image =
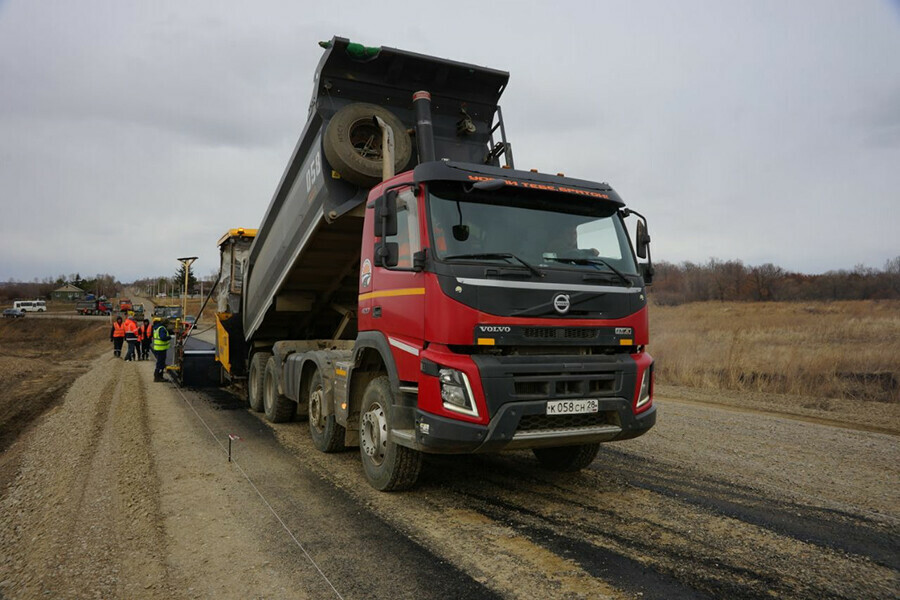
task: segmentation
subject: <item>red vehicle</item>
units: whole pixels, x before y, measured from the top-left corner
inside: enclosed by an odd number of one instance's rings
[[[112,311],[112,307],[106,301],[92,300],[78,301],[75,308],[76,313],[83,315],[110,315]]]
[[[228,233],[219,243],[222,253],[216,358],[232,380],[246,376],[249,406],[277,422],[307,414],[312,443],[324,453],[358,445],[366,479],[378,490],[404,489],[416,483],[424,453],[479,453],[526,447],[547,468],[566,472],[584,468],[595,458],[601,443],[637,437],[654,426],[653,360],[648,351],[647,285],[652,276],[646,220],[628,208],[609,184],[514,169],[498,102],[509,78],[505,72],[387,48],[365,49],[334,37],[319,65],[310,118],[254,239]],[[639,217],[633,243],[626,226],[626,217]],[[413,126],[418,156],[411,155]]]
[[[127,298],[121,298],[119,301],[119,312],[125,312],[133,310],[133,305],[131,300]]]

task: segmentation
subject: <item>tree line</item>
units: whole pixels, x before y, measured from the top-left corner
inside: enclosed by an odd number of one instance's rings
[[[173,277],[158,276],[139,279],[129,284],[122,283],[115,276],[107,274],[98,274],[92,277],[83,277],[78,273],[40,278],[35,277],[32,281],[23,281],[12,279],[6,282],[0,282],[0,302],[7,303],[16,300],[42,299],[49,300],[53,291],[68,284],[73,285],[88,293],[111,298],[120,296],[127,285],[155,296],[158,292],[171,296],[180,295],[184,285],[184,267],[180,266]],[[198,293],[202,287],[191,267],[188,271],[188,288],[191,293]],[[205,292],[215,280],[215,274],[204,279]]]
[[[887,261],[881,270],[859,265],[850,270],[836,270],[814,275],[791,272],[771,263],[755,266],[745,265],[741,260],[721,260],[713,257],[706,263],[683,262],[676,264],[664,261],[656,262],[653,283],[648,289],[657,304],[674,305],[698,301],[782,301],[900,299],[900,255]],[[0,284],[0,301],[8,302],[19,299],[49,299],[52,291],[68,283],[97,296],[116,297],[122,292],[124,285],[111,275],[101,273],[87,279],[76,273],[26,282],[13,280]],[[184,268],[180,267],[174,277],[153,277],[136,280],[132,285],[151,294],[164,293],[179,295],[184,283]],[[188,271],[188,288],[191,293],[199,293],[199,283],[191,267]],[[204,278],[206,293],[215,279],[215,275]]]
[[[900,299],[900,255],[887,261],[881,270],[859,265],[850,270],[836,270],[814,275],[790,272],[771,263],[754,266],[746,265],[740,260],[723,260],[712,258],[704,264],[689,262],[675,264],[663,261],[654,264],[655,270],[653,282],[649,289],[656,303],[663,305],[674,305],[698,301],[779,301]]]
[[[98,274],[92,277],[82,277],[79,272],[67,275],[61,274],[55,277],[49,276],[41,279],[35,278],[29,282],[13,280],[6,282],[0,282],[0,301],[7,302],[14,300],[49,299],[52,291],[68,284],[74,285],[88,293],[94,293],[97,297],[102,296],[113,297],[118,295],[124,286],[111,274]]]

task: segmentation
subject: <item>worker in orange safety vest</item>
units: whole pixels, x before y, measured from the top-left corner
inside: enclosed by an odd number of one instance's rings
[[[137,349],[138,341],[138,327],[133,317],[132,316],[128,316],[124,324],[125,340],[128,344],[128,350],[124,359],[126,361],[136,360],[138,353]]]
[[[140,360],[148,360],[150,352],[152,339],[152,328],[149,319],[145,318],[139,326],[139,338],[141,342],[140,353]]]
[[[114,357],[120,357],[123,343],[125,339],[125,331],[122,317],[117,317],[115,322],[112,325],[110,332],[110,341],[112,341],[114,346]]]

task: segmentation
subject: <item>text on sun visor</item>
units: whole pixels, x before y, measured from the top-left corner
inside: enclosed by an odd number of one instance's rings
[[[520,187],[530,189],[534,189],[572,194],[602,199],[609,199],[608,195],[597,192],[553,185],[549,184],[538,184],[529,182],[506,179],[502,179],[505,185]],[[469,181],[490,181],[496,179],[491,177],[468,175]]]

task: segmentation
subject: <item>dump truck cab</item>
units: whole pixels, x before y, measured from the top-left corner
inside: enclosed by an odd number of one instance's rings
[[[611,186],[556,176],[445,161],[424,164],[373,189],[366,211],[359,282],[357,356],[354,365],[383,360],[398,394],[409,396],[408,410],[395,412],[395,426],[412,434],[412,446],[432,452],[473,452],[617,440],[640,435],[656,422],[651,398],[652,358],[645,352],[648,336],[646,288],[625,225],[622,202]]]

